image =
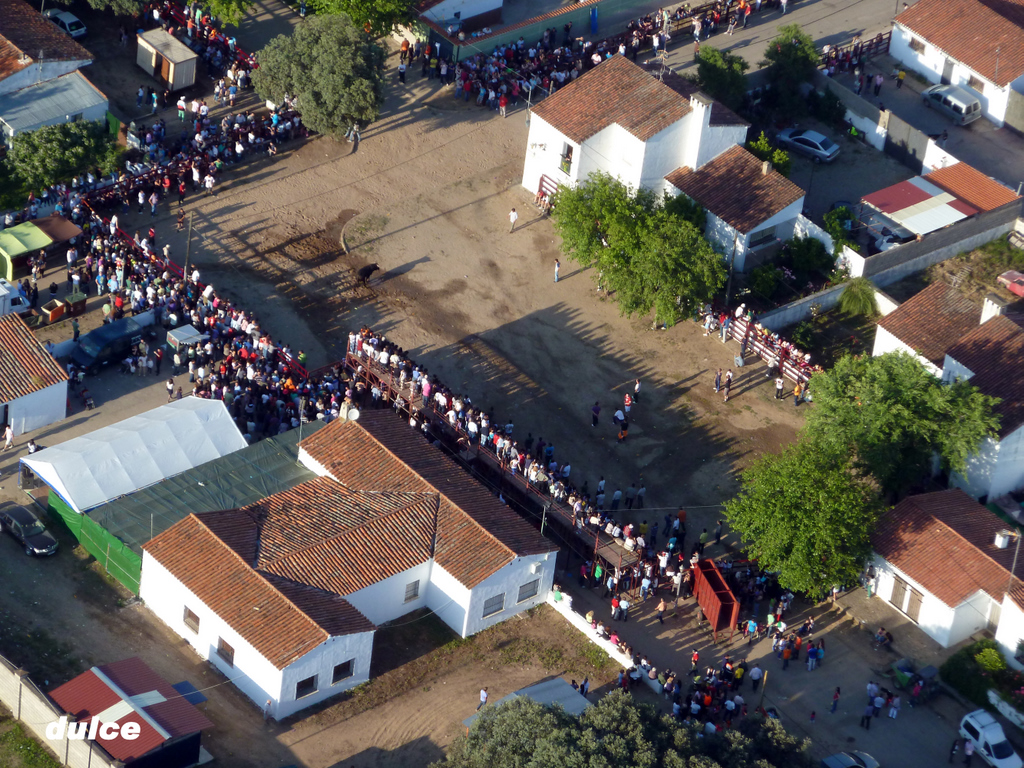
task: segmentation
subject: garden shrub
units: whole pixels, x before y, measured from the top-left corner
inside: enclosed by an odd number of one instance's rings
[[[766,264],[756,268],[751,272],[750,279],[750,287],[753,292],[767,299],[771,299],[777,288],[781,277],[779,269],[771,264]]]
[[[982,668],[976,658],[986,651],[992,651],[1002,657],[995,642],[991,640],[981,640],[954,653],[940,668],[940,674],[943,681],[954,688],[962,695],[973,703],[986,708],[991,707],[987,694],[989,689],[993,687],[995,683],[993,676]]]

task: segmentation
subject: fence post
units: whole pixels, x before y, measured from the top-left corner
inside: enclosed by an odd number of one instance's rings
[[[22,694],[24,685],[24,681],[28,674],[27,670],[19,669],[15,673],[19,680],[17,710],[15,716],[19,721],[21,718]]]

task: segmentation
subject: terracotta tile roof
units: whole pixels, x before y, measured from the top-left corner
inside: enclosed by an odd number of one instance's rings
[[[0,318],[0,405],[67,380],[67,374],[35,336],[23,320],[15,314],[9,314]]]
[[[664,177],[675,187],[742,234],[756,230],[759,225],[803,197],[805,193],[801,188],[772,168],[764,175],[761,161],[740,145],[734,145],[696,171],[686,167],[679,168]]]
[[[700,92],[699,87],[691,80],[679,74],[669,67],[662,64],[659,60],[651,59],[640,65],[643,69],[688,100],[691,96]],[[750,126],[748,122],[734,112],[718,102],[711,102],[710,126]]]
[[[302,528],[298,521],[304,518],[309,529],[305,545],[276,551],[273,546],[261,547],[256,564],[259,570],[340,595],[348,595],[430,560],[433,554],[438,502],[437,494],[398,494],[355,492],[349,491],[354,503],[362,505],[367,519],[356,525],[316,534],[315,527],[322,519],[329,525],[337,522],[322,514],[308,515],[309,509],[288,509],[284,514],[258,518],[261,528],[261,541],[279,539],[282,528],[290,526],[293,532]]]
[[[948,606],[955,607],[980,590],[998,601],[1008,587],[1014,552],[1014,546],[1000,550],[994,543],[996,533],[1006,529],[1006,524],[990,511],[959,489],[909,496],[882,516],[871,538],[872,546],[877,553]],[[1018,578],[1024,567],[1023,558],[1017,567]]]
[[[367,411],[355,422],[333,422],[300,444],[312,457],[326,467],[339,482],[353,489],[400,491],[426,491],[438,493],[490,535],[492,541],[507,550],[508,562],[516,556],[539,554],[557,550],[556,546],[506,506],[468,474],[459,464],[434,447],[404,421],[388,411]]]
[[[937,281],[918,293],[880,321],[879,325],[937,366],[941,367],[948,349],[979,324],[981,310],[957,289],[942,281]]]
[[[1024,329],[1005,316],[997,316],[977,326],[961,338],[947,350],[947,354],[973,372],[970,382],[986,394],[1001,398],[1001,402],[993,409],[1001,418],[999,434],[1004,437],[1024,424]]]
[[[641,141],[646,141],[678,121],[691,111],[689,100],[664,83],[660,82],[624,56],[615,56],[606,60],[549,97],[533,108],[533,112],[576,143],[582,143],[610,125],[617,124]]]
[[[193,734],[214,725],[166,681],[139,658],[134,657],[91,669],[52,691],[49,696],[66,712],[75,716],[77,721],[84,721],[126,701],[121,694],[129,698],[150,694],[146,699],[132,702],[132,709],[126,709],[115,721],[122,725],[127,722],[139,723],[140,729],[139,738],[132,740],[123,739],[120,735],[113,739],[98,738],[98,743],[116,760],[129,761],[155,749],[171,739]]]
[[[278,669],[283,669],[334,635],[373,631],[374,625],[342,598],[336,595],[315,595],[301,585],[280,587],[280,581],[270,579],[256,571],[234,548],[255,541],[257,524],[248,513],[233,511],[190,515],[144,545],[143,549],[153,557],[188,589]]]
[[[56,60],[79,60],[90,61],[94,58],[87,50],[48,21],[31,5],[21,0],[0,0],[0,81],[37,61]],[[29,58],[22,61],[22,53]]]
[[[1024,0],[920,0],[898,16],[894,20],[950,57],[964,64],[997,85],[1004,86],[1024,74]]]
[[[1013,191],[965,163],[959,162],[947,167],[935,170],[925,176],[925,180],[932,183],[960,199],[980,211],[989,211],[1020,199]]]

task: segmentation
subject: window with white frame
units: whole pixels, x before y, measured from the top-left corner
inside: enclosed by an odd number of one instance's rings
[[[483,607],[482,616],[484,618],[500,613],[503,609],[505,595],[502,593],[486,600]]]
[[[520,586],[518,594],[517,604],[534,597],[538,594],[540,580],[539,578]]]
[[[419,598],[419,589],[420,581],[417,580],[406,585],[404,602],[408,603]]]
[[[771,243],[776,239],[776,227],[772,226],[764,229],[753,232],[750,236],[749,241],[749,247],[754,248]]]

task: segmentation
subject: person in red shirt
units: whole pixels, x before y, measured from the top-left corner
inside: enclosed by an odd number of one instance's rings
[[[498,101],[500,114],[504,119],[506,116],[506,108],[508,104],[508,99],[506,95],[502,93]]]

